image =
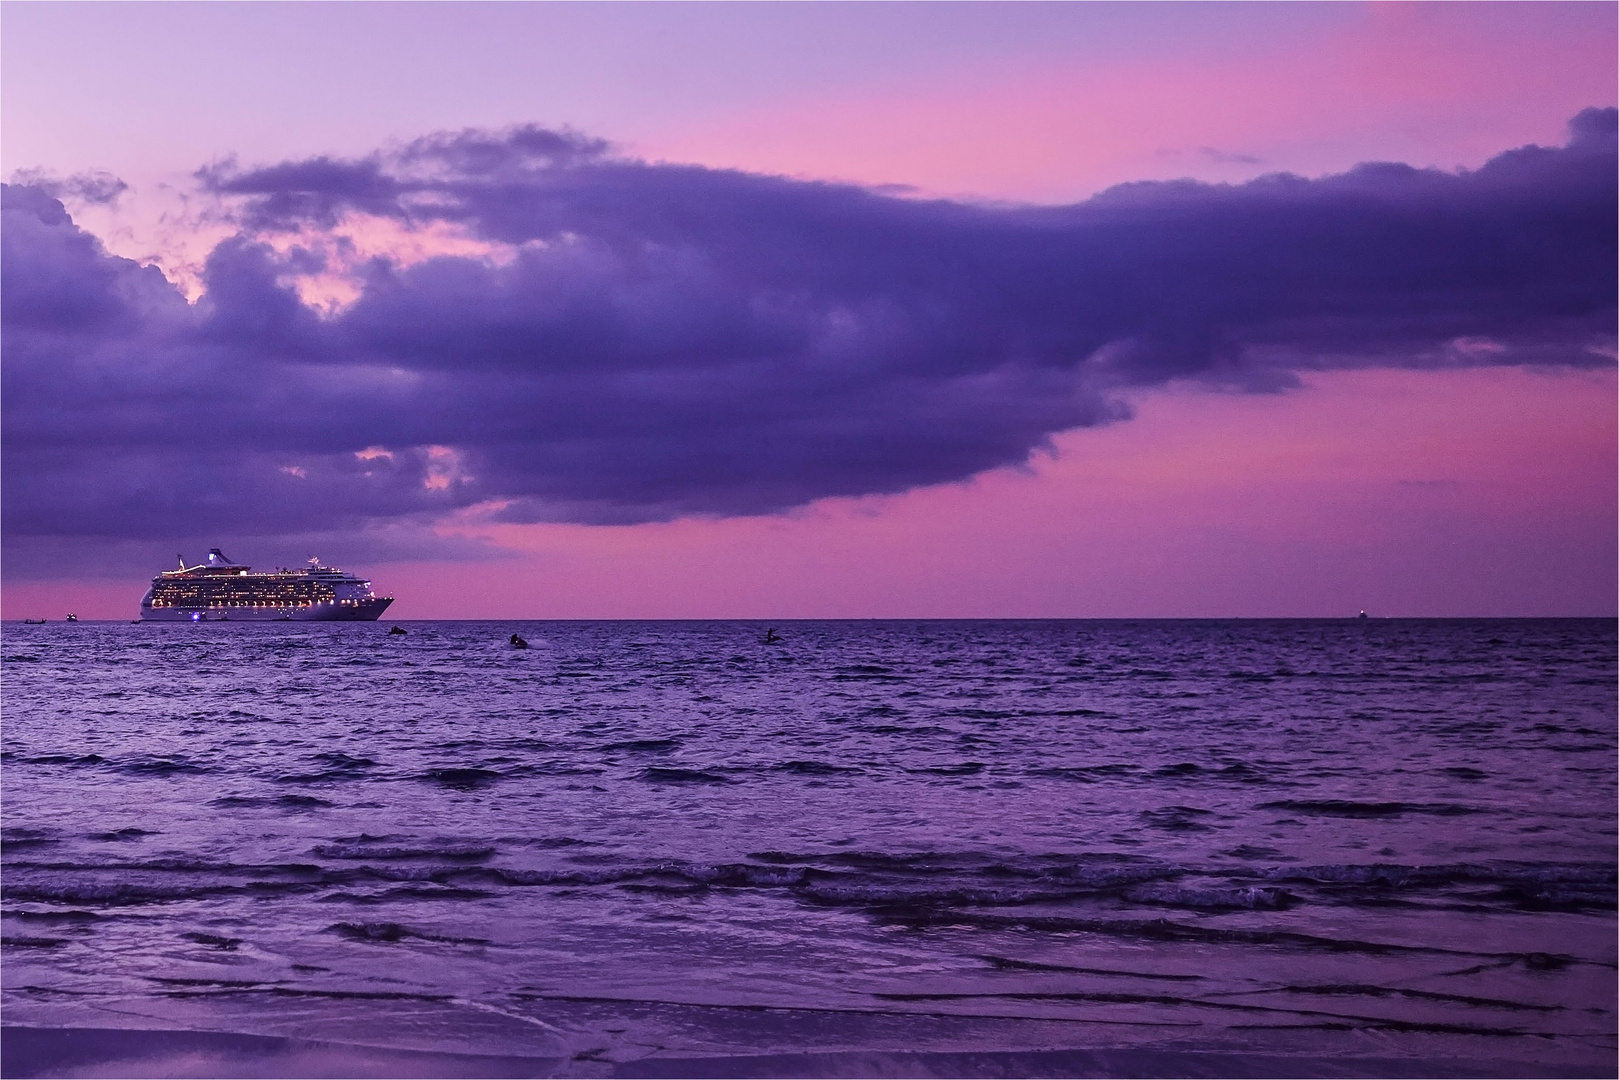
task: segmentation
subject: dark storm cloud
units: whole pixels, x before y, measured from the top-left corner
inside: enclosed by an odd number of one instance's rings
[[[1126,184],[1073,207],[1007,208],[901,198],[875,189],[619,159],[599,140],[533,128],[440,135],[365,160],[314,159],[247,171],[227,162],[198,174],[205,187],[235,205],[244,229],[209,256],[202,301],[189,306],[157,270],[107,255],[41,187],[11,185],[4,197],[4,525],[8,537],[267,536],[417,523],[480,502],[505,519],[624,522],[779,511],[824,496],[899,491],[1024,461],[1059,431],[1124,418],[1119,391],[1187,379],[1255,391],[1288,386],[1300,370],[1362,365],[1611,364],[1615,313],[1615,110],[1580,113],[1565,147],[1516,149],[1461,174],[1376,163],[1318,181],[1278,175],[1235,186],[1183,182]],[[409,266],[373,261],[354,304],[326,317],[300,303],[288,277],[320,268],[315,250],[278,257],[264,239],[327,229],[353,212],[458,228],[506,249],[503,258],[441,257]]]

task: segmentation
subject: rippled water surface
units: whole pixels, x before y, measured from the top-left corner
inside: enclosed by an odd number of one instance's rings
[[[40,1026],[187,1027],[507,1053],[565,1053],[578,1073],[647,1056],[862,1047],[1011,1049],[1110,1045],[1509,1059],[1612,1068],[1615,1024],[1615,623],[1601,620],[1361,622],[813,622],[777,624],[778,644],[750,623],[457,623],[252,625],[6,624],[3,639],[4,998],[7,1022]]]

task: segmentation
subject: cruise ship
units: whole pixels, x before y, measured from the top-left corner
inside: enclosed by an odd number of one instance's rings
[[[140,621],[374,621],[392,603],[393,597],[375,597],[370,582],[312,559],[306,568],[253,573],[250,566],[231,562],[218,548],[212,548],[203,563],[189,567],[181,556],[178,569],[160,572],[142,599],[140,607]]]

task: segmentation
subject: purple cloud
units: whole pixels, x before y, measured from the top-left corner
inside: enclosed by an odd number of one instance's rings
[[[498,502],[503,519],[625,522],[775,512],[824,496],[903,491],[1025,461],[1058,431],[1126,418],[1119,391],[1187,379],[1257,391],[1289,386],[1301,370],[1371,365],[1611,364],[1615,324],[1615,109],[1576,116],[1564,148],[1522,147],[1463,174],[1376,163],[1318,181],[1277,175],[1234,186],[1183,182],[1126,184],[1073,207],[1005,208],[912,199],[852,186],[626,160],[584,135],[531,128],[431,136],[390,155],[203,170],[201,183],[236,206],[243,229],[207,259],[204,299],[190,306],[158,270],[109,255],[40,186],[4,189],[4,516],[9,568],[29,562],[35,538],[169,539],[349,532],[424,523],[455,508]],[[327,229],[354,212],[417,226],[443,223],[505,248],[509,257],[443,256],[408,266],[373,260],[354,303],[326,316],[301,303],[287,276],[320,268],[318,254],[277,255],[266,239]]]

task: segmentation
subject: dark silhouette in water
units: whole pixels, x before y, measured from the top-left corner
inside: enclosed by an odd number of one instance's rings
[[[513,633],[510,638],[510,644],[515,648],[522,649],[526,649],[530,646],[527,641],[517,634]]]
[[[779,643],[783,639],[778,635],[773,627],[767,629],[767,634],[763,642],[765,644]]]
[[[408,631],[396,625],[390,628],[388,632],[389,635],[405,635]]]

